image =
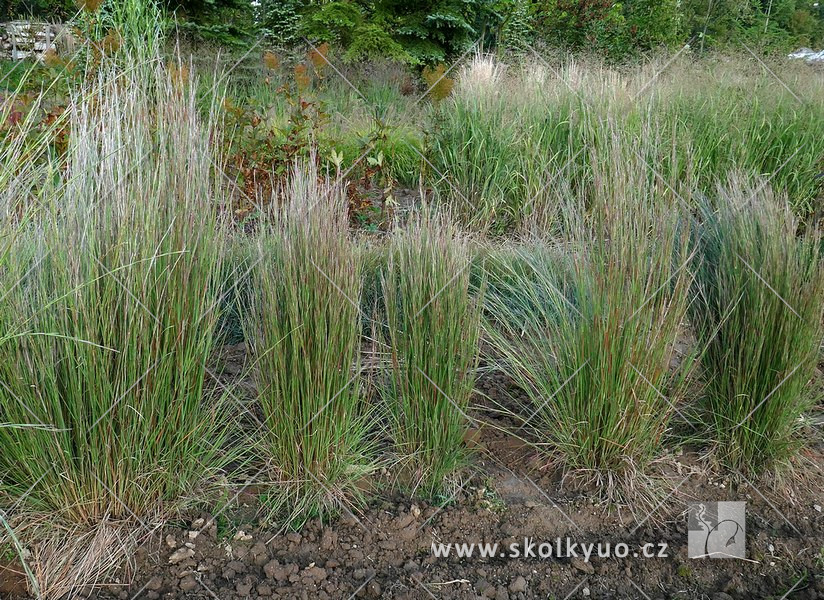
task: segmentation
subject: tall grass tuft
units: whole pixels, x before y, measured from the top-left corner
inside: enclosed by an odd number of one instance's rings
[[[453,95],[433,108],[434,128],[431,139],[432,180],[437,199],[451,206],[466,225],[495,232],[517,230],[537,217],[543,228],[553,224],[553,213],[569,194],[594,194],[598,184],[592,156],[613,154],[610,123],[619,123],[622,131],[640,136],[651,122],[661,142],[647,160],[668,182],[675,181],[708,194],[732,172],[742,171],[750,175],[770,175],[777,189],[787,189],[790,204],[799,214],[810,213],[821,190],[821,157],[824,152],[824,80],[801,65],[773,65],[787,76],[787,87],[778,86],[771,73],[751,57],[681,58],[670,63],[651,62],[619,71],[596,62],[563,61],[551,66],[534,57],[519,69],[478,55],[460,72]]]
[[[689,278],[685,269],[677,269],[674,258],[683,252],[687,236],[678,232],[678,214],[650,180],[648,168],[626,155],[623,160],[593,158],[602,181],[610,184],[599,187],[588,214],[580,207],[571,212],[586,218],[571,219],[567,238],[560,243],[541,241],[514,247],[491,258],[486,308],[486,330],[496,357],[525,391],[529,401],[519,408],[520,434],[533,441],[568,474],[602,484],[608,494],[631,492],[638,474],[657,453],[675,406],[682,397],[690,360],[671,371],[674,348],[688,304]]]
[[[566,163],[582,145],[578,126],[574,123],[575,99],[568,96],[555,103],[550,103],[542,86],[526,86],[518,77],[508,75],[503,65],[491,57],[478,54],[460,73],[455,92],[435,108],[435,132],[432,138],[432,164],[435,168],[433,176],[438,180],[435,189],[441,202],[448,205],[463,223],[477,229],[499,233],[519,226],[526,217],[552,199],[551,181],[558,171],[573,168]]]
[[[808,385],[814,373],[822,336],[822,317],[824,313],[824,272],[819,255],[820,233],[811,230],[798,234],[798,225],[783,197],[775,197],[768,186],[751,184],[741,178],[732,178],[728,184],[719,187],[713,203],[703,202],[701,216],[704,224],[692,240],[699,260],[693,290],[698,301],[690,315],[700,341],[707,346],[703,362],[707,377],[705,406],[718,459],[729,467],[757,475],[769,468],[784,466],[795,457],[802,442],[797,435],[801,416],[814,400]]]
[[[40,170],[17,164],[19,172],[40,178],[28,190],[38,212],[20,228],[2,268],[0,363],[0,486],[11,498],[21,498],[25,509],[55,515],[73,524],[93,525],[107,519],[143,517],[172,504],[209,478],[221,462],[215,446],[220,444],[219,403],[204,400],[205,364],[212,350],[218,292],[216,279],[222,252],[214,200],[220,194],[214,179],[210,146],[212,123],[199,118],[191,91],[172,84],[160,67],[124,73],[106,70],[69,106],[71,134],[66,167],[43,179]],[[18,199],[3,195],[6,207]]]
[[[390,434],[400,459],[402,484],[427,497],[440,495],[453,484],[468,455],[465,443],[469,424],[467,412],[474,386],[480,328],[480,300],[471,292],[470,281],[471,252],[468,238],[442,217],[426,213],[411,220],[403,230],[396,231],[390,243],[388,265],[382,283],[387,318],[386,337],[390,355],[385,393],[390,419]]]
[[[263,418],[261,453],[270,464],[274,485],[267,494],[272,517],[292,526],[300,526],[307,518],[326,517],[361,500],[363,486],[371,470],[371,443],[361,382],[359,301],[361,294],[361,258],[348,233],[345,197],[339,187],[321,180],[314,165],[295,165],[285,196],[286,205],[272,215],[257,240],[257,264],[253,272],[252,298],[245,325],[255,358],[259,403]]]

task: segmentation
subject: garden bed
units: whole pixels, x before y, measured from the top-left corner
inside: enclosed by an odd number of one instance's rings
[[[824,516],[822,509],[824,474],[817,468],[781,491],[735,482],[713,470],[698,449],[683,447],[666,451],[651,469],[661,505],[635,506],[598,502],[598,489],[582,489],[561,480],[532,447],[505,433],[513,424],[487,410],[490,406],[510,403],[520,392],[504,374],[489,373],[479,380],[473,415],[482,427],[471,435],[478,454],[472,473],[445,503],[435,505],[388,493],[382,494],[365,509],[325,523],[314,520],[298,531],[275,530],[260,521],[260,499],[255,484],[230,488],[231,503],[211,512],[192,511],[146,535],[113,578],[124,582],[82,592],[79,596],[103,600],[211,598],[242,600],[249,598],[338,598],[443,599],[623,598],[739,600],[782,597],[815,599],[824,596]],[[747,500],[747,560],[692,560],[687,555],[687,504],[693,501]],[[554,543],[558,537],[580,543],[625,542],[631,550],[626,558],[543,557],[518,558],[434,557],[432,543],[499,543],[502,553],[526,538]],[[238,384],[249,393],[254,386],[249,380],[238,380],[246,360],[245,344],[225,347],[216,370],[223,385]],[[24,598],[25,582],[17,564],[0,573],[0,590],[14,598]],[[644,543],[667,544],[665,557],[634,556]],[[820,466],[824,447],[820,441],[809,449],[807,459]],[[242,472],[227,477],[239,481]]]
[[[61,57],[15,76],[20,85],[0,105],[0,246],[0,595],[55,600],[74,598],[463,598],[820,598],[824,557],[821,343],[824,336],[824,235],[820,232],[824,127],[820,73],[797,63],[780,82],[762,60],[678,57],[625,68],[550,58],[512,61],[477,52],[448,72],[444,65],[422,69],[426,94],[398,64],[334,68],[335,49],[326,43],[287,57],[263,51],[261,77],[229,82],[161,54],[161,32],[148,46],[139,26],[123,37],[112,34],[85,68]],[[58,106],[33,76],[40,71],[55,75]],[[722,501],[747,503],[745,516],[722,516]],[[448,544],[496,543],[467,557]],[[580,556],[591,542],[612,548],[589,561]]]

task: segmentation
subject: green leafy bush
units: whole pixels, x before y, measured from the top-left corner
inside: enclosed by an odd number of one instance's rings
[[[356,2],[333,1],[314,6],[310,6],[305,14],[301,29],[301,33],[313,41],[336,43],[346,47],[351,43],[354,30],[364,23],[364,9]]]
[[[270,40],[277,46],[288,46],[298,43],[300,39],[301,15],[301,7],[303,3],[296,0],[265,0],[261,3],[260,14],[263,28]]]
[[[780,0],[765,4],[751,1],[741,2],[734,0],[687,0],[683,6],[684,36],[696,37],[696,45],[702,48],[739,48],[742,42],[766,51],[783,53],[804,46],[820,47],[824,41],[824,13],[821,5],[811,0]]]
[[[256,15],[252,3],[245,0],[163,0],[158,3],[175,21],[175,32],[196,42],[207,41],[229,47],[245,47],[255,41],[260,32],[261,19]],[[152,4],[154,2],[142,0],[144,4]],[[263,24],[269,24],[264,19]]]
[[[360,24],[353,30],[351,43],[347,47],[343,57],[350,62],[380,58],[386,58],[403,62],[412,62],[412,57],[388,32],[378,25],[373,23]]]
[[[75,0],[10,0],[5,2],[0,10],[0,22],[20,18],[25,18],[31,16],[36,18],[40,18],[60,20],[70,18],[77,12],[77,8]]]
[[[427,64],[443,61],[465,49],[501,24],[501,16],[487,0],[471,0],[460,2],[453,0],[442,0],[408,3],[391,0],[376,2],[344,2],[336,1],[310,6],[305,10],[301,30],[309,39],[334,43],[344,48],[343,56],[349,60],[384,57],[414,64]]]

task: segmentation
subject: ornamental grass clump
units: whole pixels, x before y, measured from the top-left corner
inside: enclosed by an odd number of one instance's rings
[[[400,463],[399,482],[421,496],[433,497],[443,493],[456,483],[457,478],[469,455],[465,442],[470,425],[469,408],[477,368],[480,325],[480,300],[470,284],[470,264],[472,255],[468,238],[443,217],[426,213],[412,219],[403,229],[395,232],[388,248],[388,262],[382,283],[386,315],[385,339],[389,355],[386,368],[384,396],[389,416],[389,432]]]
[[[821,157],[824,152],[824,78],[811,76],[805,65],[777,64],[738,57],[681,57],[663,64],[654,59],[629,69],[617,69],[595,61],[542,59],[538,56],[506,67],[495,59],[478,54],[459,72],[453,94],[432,108],[433,128],[430,140],[430,180],[438,201],[449,206],[465,225],[498,233],[521,230],[537,218],[542,226],[552,225],[569,189],[579,196],[598,192],[596,157],[626,151],[611,144],[610,122],[620,123],[621,131],[641,136],[650,122],[660,143],[646,159],[665,180],[707,193],[733,172],[771,176],[776,189],[786,190],[791,208],[802,216],[813,212],[822,189]],[[777,85],[771,69],[778,69],[786,75],[786,85]],[[624,140],[632,150],[632,137]]]
[[[206,390],[206,365],[213,349],[220,297],[218,275],[222,259],[221,227],[216,212],[221,192],[213,167],[214,113],[199,114],[193,88],[174,84],[156,60],[125,71],[108,64],[70,101],[66,116],[69,132],[65,161],[50,153],[16,153],[7,165],[18,181],[1,193],[3,229],[12,231],[0,270],[0,448],[0,496],[17,506],[9,517],[27,544],[40,539],[32,555],[41,596],[55,598],[103,578],[109,566],[103,555],[124,542],[116,524],[130,536],[146,534],[144,525],[184,505],[188,496],[205,489],[226,459],[220,450],[225,425],[220,401]]]
[[[567,176],[576,169],[575,154],[582,144],[580,125],[572,118],[577,100],[569,93],[552,103],[544,87],[525,85],[517,75],[509,75],[502,64],[490,56],[477,54],[459,74],[454,94],[437,105],[434,118],[435,127],[431,152],[436,195],[463,224],[475,229],[500,233],[518,227],[534,212],[544,212],[546,204],[556,201],[551,182],[560,171]]]
[[[313,164],[295,165],[284,193],[284,205],[274,211],[264,223],[257,240],[249,306],[245,319],[246,337],[252,347],[262,419],[259,455],[268,462],[271,485],[264,493],[271,518],[292,526],[299,526],[309,518],[326,517],[358,504],[372,467],[369,416],[362,388],[360,346],[361,255],[349,236],[345,196],[337,185],[321,180]]]
[[[493,350],[492,355],[526,392],[527,401],[513,410],[520,421],[518,434],[545,452],[549,462],[558,464],[566,474],[601,484],[606,494],[633,492],[639,476],[658,451],[675,408],[683,395],[690,359],[671,370],[674,349],[688,305],[689,275],[675,263],[675,257],[684,255],[686,235],[678,230],[678,212],[648,177],[648,171],[640,161],[625,156],[623,161],[592,158],[605,183],[598,187],[587,211],[582,203],[568,211],[568,233],[564,240],[539,240],[492,254],[484,323]]]
[[[66,166],[32,189],[37,209],[16,237],[3,270],[0,408],[2,412],[0,475],[4,492],[21,497],[36,480],[42,483],[25,496],[26,507],[60,515],[73,523],[94,523],[106,517],[146,515],[162,503],[175,500],[214,471],[217,404],[204,401],[205,363],[212,350],[218,292],[216,278],[222,255],[215,199],[218,194],[210,148],[211,123],[198,117],[193,92],[173,86],[163,69],[143,68],[131,73],[105,72],[70,105],[71,135]]]
[[[734,177],[725,185],[720,185],[712,201],[706,200],[701,207],[702,228],[692,237],[698,260],[693,292],[697,300],[690,315],[699,341],[707,346],[702,363],[707,378],[703,405],[716,455],[723,465],[756,476],[767,470],[790,465],[803,443],[799,435],[803,414],[816,400],[810,381],[814,375],[824,332],[821,325],[824,314],[824,273],[820,256],[820,232],[809,229],[799,233],[799,225],[783,197],[774,195],[769,186]]]

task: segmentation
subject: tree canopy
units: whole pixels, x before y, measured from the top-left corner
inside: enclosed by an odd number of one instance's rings
[[[386,57],[414,64],[428,64],[445,60],[481,39],[487,48],[499,43],[515,48],[539,40],[573,50],[584,49],[619,58],[660,47],[674,47],[691,40],[696,47],[714,48],[748,44],[764,50],[784,52],[800,46],[820,47],[824,41],[824,7],[815,0],[575,0],[233,0],[161,0],[178,32],[228,45],[244,45],[265,36],[272,45],[286,47],[304,38],[335,45],[346,59]],[[84,0],[9,0],[0,11],[0,20],[29,16],[57,20],[69,20]]]

